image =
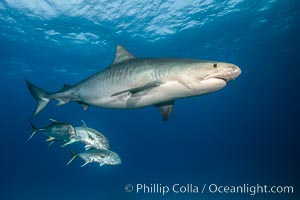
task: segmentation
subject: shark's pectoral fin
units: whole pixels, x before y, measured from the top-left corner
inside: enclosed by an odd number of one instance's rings
[[[164,121],[167,121],[170,117],[174,103],[174,100],[170,101],[169,101],[159,104],[156,105],[156,106],[159,110],[162,117]]]
[[[154,88],[159,86],[160,84],[159,82],[155,81],[156,82],[152,82],[140,87],[133,88],[125,90],[112,94],[111,97],[117,96],[125,93],[131,93],[132,96],[136,97],[144,95],[145,93]]]

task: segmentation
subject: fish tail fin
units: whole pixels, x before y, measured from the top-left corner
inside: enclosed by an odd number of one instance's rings
[[[82,165],[80,166],[83,167],[91,162],[86,162]]]
[[[26,140],[28,141],[33,137],[38,130],[33,124],[30,120],[31,128],[32,126],[32,131],[28,139]]]
[[[46,142],[49,142],[48,147],[51,147],[57,139],[53,137],[51,137],[49,136],[47,140],[46,138]]]
[[[37,102],[36,108],[35,109],[31,116],[31,119],[37,115],[40,111],[44,109],[44,108],[48,103],[51,99],[47,97],[49,93],[42,89],[34,85],[26,79],[26,83],[29,90],[31,94],[35,99]]]
[[[53,140],[49,142],[48,147],[50,147],[54,144],[55,140]]]
[[[70,152],[72,156],[68,163],[65,165],[67,166],[78,156],[74,151],[70,149]]]

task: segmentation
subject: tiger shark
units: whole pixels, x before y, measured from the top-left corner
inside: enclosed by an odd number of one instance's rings
[[[54,93],[50,93],[34,85],[26,79],[27,86],[30,92],[37,102],[36,108],[32,114],[31,119],[37,115],[47,104],[51,100],[57,100],[59,106],[72,101],[78,102],[86,110],[90,105],[115,109],[135,109],[153,105],[158,108],[164,121],[168,120],[171,114],[175,99],[191,97],[210,93],[218,90],[226,86],[227,82],[236,79],[241,73],[240,68],[234,64],[222,62],[190,59],[174,58],[142,58],[136,57],[130,53],[123,47],[118,45],[116,49],[114,60],[110,66],[74,85],[66,85],[60,90]]]

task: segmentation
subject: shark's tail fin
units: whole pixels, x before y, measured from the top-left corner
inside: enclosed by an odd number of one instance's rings
[[[70,148],[70,152],[72,156],[68,163],[67,162],[66,166],[70,164],[78,155],[72,150]]]
[[[32,131],[27,141],[31,139],[35,134],[38,130],[33,124],[30,120],[31,128],[32,126]]]
[[[42,89],[34,85],[26,79],[26,83],[28,88],[30,92],[37,102],[37,104],[35,109],[31,116],[31,119],[37,115],[48,103],[51,100],[47,97],[49,93]]]

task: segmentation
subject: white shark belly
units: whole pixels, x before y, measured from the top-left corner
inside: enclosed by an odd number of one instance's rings
[[[131,109],[140,108],[148,106],[155,105],[177,99],[181,98],[185,98],[204,94],[216,91],[226,86],[226,83],[223,79],[212,78],[207,80],[190,82],[187,84],[185,84],[176,80],[167,82],[163,84],[148,91],[143,91],[139,93],[133,94],[129,92],[116,96],[109,96],[102,98],[94,99],[93,104],[94,105],[107,108],[120,109]]]

